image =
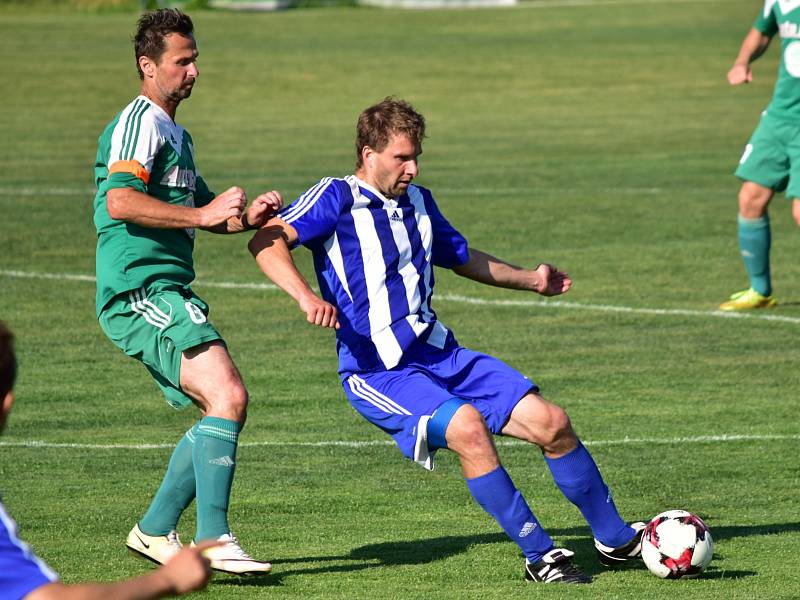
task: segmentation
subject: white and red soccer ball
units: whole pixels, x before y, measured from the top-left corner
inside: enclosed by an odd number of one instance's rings
[[[671,579],[696,577],[706,568],[712,559],[714,544],[708,527],[698,516],[683,510],[670,510],[661,513],[653,518],[647,525],[642,535],[642,559],[651,573],[661,578]]]

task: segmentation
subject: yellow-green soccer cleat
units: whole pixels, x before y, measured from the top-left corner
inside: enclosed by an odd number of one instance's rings
[[[765,308],[770,308],[775,306],[778,302],[771,296],[764,296],[750,287],[749,289],[733,294],[728,301],[720,305],[719,309],[723,311],[738,311]]]

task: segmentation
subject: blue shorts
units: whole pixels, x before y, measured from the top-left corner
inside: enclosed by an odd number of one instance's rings
[[[438,407],[455,396],[468,402],[483,416],[491,433],[499,434],[508,421],[515,406],[526,394],[539,389],[528,378],[496,358],[453,344],[441,349],[420,341],[411,348],[398,366],[388,371],[343,374],[342,384],[349,401],[361,415],[393,437],[402,453],[432,471],[434,450],[427,447],[427,423]]]

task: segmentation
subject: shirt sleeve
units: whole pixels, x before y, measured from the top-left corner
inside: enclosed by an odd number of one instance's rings
[[[431,220],[433,234],[432,261],[435,266],[449,269],[466,263],[469,259],[469,249],[467,240],[448,222],[439,209],[430,191],[424,188],[420,188],[424,198],[426,210]]]
[[[197,167],[193,140],[190,134],[184,130],[183,133],[188,139],[188,146],[191,153],[192,165],[193,163],[196,175],[194,195],[194,205],[197,207],[207,206],[215,197],[215,193],[210,190],[203,177],[201,176]]]
[[[0,503],[0,595],[4,598],[22,598],[42,586],[59,580],[57,574],[53,571],[31,551],[27,544],[18,538],[16,524],[6,512],[4,507]]]
[[[279,212],[278,216],[287,223],[292,225],[298,235],[297,244],[308,246],[331,236],[336,229],[343,202],[343,195],[335,179],[331,178],[324,178],[316,185],[308,190]]]
[[[131,104],[122,114],[112,134],[108,165],[108,178],[104,185],[108,189],[130,187],[146,193],[155,157],[165,142],[155,120],[152,109],[145,101],[141,100]]]
[[[777,0],[765,0],[763,9],[759,14],[754,23],[753,27],[765,35],[772,37],[778,32],[778,26],[773,9],[773,8]]]
[[[208,187],[204,179],[198,174],[196,181],[196,188],[194,193],[195,203],[195,207],[201,207],[207,205],[214,199],[215,195]]]

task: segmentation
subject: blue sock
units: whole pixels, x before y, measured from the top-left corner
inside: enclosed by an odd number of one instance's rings
[[[503,467],[499,465],[497,469],[479,477],[465,480],[473,497],[500,525],[507,534],[522,550],[529,562],[537,562],[546,553],[554,547],[552,539],[543,529]]]
[[[771,234],[769,218],[767,214],[757,219],[747,219],[739,215],[737,220],[738,224],[738,239],[741,256],[750,281],[750,285],[755,291],[767,297],[772,293],[769,258],[771,243]]]
[[[166,535],[177,527],[178,518],[195,497],[195,478],[192,455],[194,443],[194,427],[186,432],[173,451],[165,476],[148,510],[139,522],[139,526],[144,533],[155,536]]]
[[[605,545],[612,547],[619,547],[631,540],[635,533],[620,517],[609,491],[589,451],[579,442],[578,447],[564,456],[554,459],[545,457],[555,482],[566,498],[578,507],[589,525],[595,538]]]

